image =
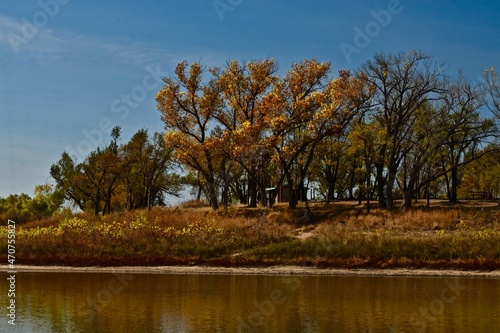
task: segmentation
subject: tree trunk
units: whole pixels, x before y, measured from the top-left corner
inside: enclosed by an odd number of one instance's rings
[[[451,170],[451,174],[450,178],[451,184],[451,190],[449,198],[449,201],[452,203],[457,203],[458,201],[457,188],[458,190],[458,169],[457,167],[453,167]]]
[[[217,196],[215,190],[215,184],[214,180],[210,180],[207,185],[208,185],[209,199],[211,207],[214,211],[219,209],[217,208],[219,208]]]
[[[390,163],[387,177],[386,192],[386,209],[390,211],[394,208],[394,197],[393,193],[395,181],[396,181],[397,165],[393,163]]]
[[[201,196],[203,191],[203,189],[201,185],[199,185],[198,188],[197,197],[196,195],[196,200],[199,201],[201,200]]]
[[[261,203],[263,207],[267,207],[268,203],[268,200],[266,190],[266,186],[264,182],[259,182],[260,186],[259,187],[261,193],[262,201]]]
[[[207,185],[208,197],[210,204],[211,208],[215,211],[219,208],[215,185],[215,177],[213,171],[209,171],[211,172],[207,178]]]
[[[325,177],[327,184],[328,191],[327,194],[327,203],[336,199],[335,196],[335,192],[338,179],[338,174],[339,172],[341,155],[337,153],[333,166],[330,164],[325,165]]]
[[[333,185],[329,184],[328,183],[327,198],[327,203],[329,203],[335,199],[335,190]]]
[[[370,177],[370,173],[367,173],[366,184],[366,194],[367,210],[367,214],[371,213],[370,212],[371,207],[370,206],[370,200],[371,192],[370,188],[371,184]]]
[[[295,188],[293,180],[290,174],[288,172],[286,176],[287,182],[287,186],[289,194],[289,198],[288,207],[289,209],[293,209],[296,208],[297,204],[296,188]]]
[[[385,191],[385,179],[383,173],[384,169],[384,165],[382,164],[375,164],[376,170],[377,190],[378,199],[380,208],[386,208],[386,204]]]
[[[245,184],[240,184],[239,180],[237,178],[234,183],[233,189],[237,195],[239,203],[242,204],[247,204],[245,190]]]
[[[293,185],[287,187],[290,193],[289,199],[289,203],[288,208],[290,209],[294,209],[296,208],[298,203],[297,198],[296,190],[293,186]]]
[[[411,177],[407,185],[406,190],[404,193],[404,205],[405,209],[409,210],[412,206],[412,200],[415,194],[415,179]]]
[[[101,199],[99,194],[98,193],[95,197],[94,202],[94,215],[97,216],[99,215],[100,211],[100,203]]]
[[[335,189],[337,180],[338,170],[338,163],[336,163],[335,167],[330,166],[326,166],[325,169],[325,176],[327,184],[327,203],[328,203],[335,200]]]
[[[231,181],[230,171],[226,168],[226,163],[222,163],[223,172],[224,178],[224,182],[222,194],[222,200],[224,207],[225,211],[226,210],[228,209],[229,199],[230,179]]]
[[[357,169],[357,164],[355,163],[353,163],[352,168],[352,170],[349,175],[349,199],[351,200],[355,199],[354,196],[354,188],[356,181],[356,174],[355,170]]]
[[[426,188],[426,194],[427,202],[426,206],[428,210],[430,207],[430,192],[429,185],[427,185]]]
[[[258,207],[257,206],[257,182],[253,175],[249,174],[248,185],[248,194],[250,199],[249,206],[249,207],[254,208]]]

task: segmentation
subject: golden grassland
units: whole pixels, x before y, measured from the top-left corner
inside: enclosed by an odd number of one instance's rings
[[[365,207],[354,202],[343,202],[330,204],[320,203],[311,204],[312,214],[305,214],[305,207],[290,210],[279,204],[271,209],[236,207],[215,212],[194,202],[169,208],[155,208],[149,211],[135,211],[96,217],[88,214],[69,214],[16,226],[16,264],[89,266],[156,265],[264,266],[275,265],[298,265],[319,267],[360,268],[431,268],[477,270],[489,270],[500,269],[500,208],[497,202],[471,202],[453,205],[435,201],[429,210],[420,205],[407,212],[389,212],[374,207],[368,215]],[[7,249],[8,229],[1,226],[0,248]],[[7,264],[7,250],[0,257]]]

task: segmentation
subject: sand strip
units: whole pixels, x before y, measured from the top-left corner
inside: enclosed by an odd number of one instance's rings
[[[312,267],[290,266],[250,267],[222,267],[200,266],[131,266],[109,267],[80,267],[58,266],[38,266],[16,265],[15,269],[17,273],[28,272],[53,272],[84,273],[113,273],[136,274],[200,274],[223,275],[304,275],[327,276],[411,276],[434,277],[464,277],[487,278],[496,278],[500,279],[500,270],[490,271],[470,271],[448,270],[406,269],[341,269],[329,268],[321,269]],[[0,269],[5,272],[9,270],[7,265],[0,265]]]

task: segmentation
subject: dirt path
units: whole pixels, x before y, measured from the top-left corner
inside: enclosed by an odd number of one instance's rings
[[[316,236],[315,230],[316,228],[317,227],[313,225],[313,226],[302,227],[294,230],[292,232],[295,238],[299,239],[299,240],[303,241],[312,237]]]

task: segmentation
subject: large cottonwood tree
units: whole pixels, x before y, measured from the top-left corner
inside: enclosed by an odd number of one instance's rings
[[[395,188],[397,174],[404,157],[411,149],[410,139],[412,135],[418,110],[425,103],[438,98],[438,93],[442,91],[442,80],[444,73],[443,67],[435,62],[432,57],[422,51],[411,51],[407,53],[390,54],[380,53],[361,67],[361,72],[367,76],[368,80],[376,89],[375,104],[371,112],[373,116],[385,130],[386,136],[385,143],[380,151],[382,158],[375,162],[379,201],[380,205],[385,207],[389,210],[393,208],[393,195]]]
[[[269,138],[269,145],[273,147],[273,157],[282,174],[282,180],[286,181],[290,195],[289,207],[294,208],[297,204],[299,194],[304,200],[308,200],[304,194],[305,182],[315,155],[316,149],[321,142],[328,137],[340,135],[356,115],[366,107],[372,92],[364,74],[353,75],[348,71],[339,71],[339,76],[333,79],[329,79],[330,63],[320,63],[314,60],[306,60],[301,63],[293,64],[291,69],[284,78],[276,83],[272,92],[265,97],[263,105],[268,111],[271,134]]]
[[[190,65],[185,61],[178,64],[175,71],[175,76],[164,78],[165,84],[156,96],[157,108],[161,113],[161,118],[165,125],[166,132],[165,139],[168,145],[174,148],[174,157],[182,164],[197,172],[201,175],[207,192],[211,207],[216,211],[219,207],[216,184],[216,172],[221,159],[221,138],[216,135],[211,135],[213,127],[214,116],[222,107],[222,102],[220,89],[215,79],[211,79],[207,82],[203,81],[204,67],[199,63],[194,63]]]
[[[223,107],[217,110],[214,116],[222,130],[223,140],[227,143],[222,147],[227,158],[236,162],[243,168],[248,176],[249,202],[250,207],[257,207],[257,192],[265,193],[265,189],[268,182],[267,171],[269,163],[270,150],[265,144],[268,127],[266,116],[268,110],[261,105],[262,99],[270,90],[277,79],[275,75],[278,67],[275,61],[271,59],[250,61],[242,65],[237,61],[231,61],[222,69],[215,70],[215,76],[223,98]],[[265,203],[266,195],[261,196]]]

